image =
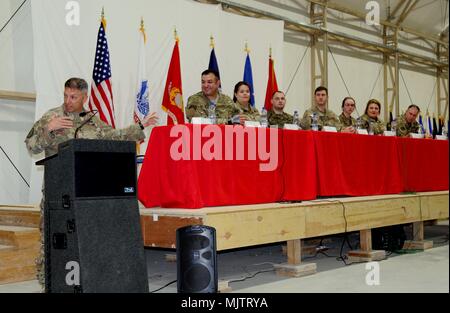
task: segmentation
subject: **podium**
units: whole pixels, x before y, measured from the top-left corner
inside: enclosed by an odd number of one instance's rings
[[[57,293],[131,292],[135,293],[148,292],[148,281],[136,188],[136,142],[124,141],[73,139],[60,144],[57,154],[36,163],[45,166],[44,179],[45,184],[44,195],[45,283],[46,292]]]

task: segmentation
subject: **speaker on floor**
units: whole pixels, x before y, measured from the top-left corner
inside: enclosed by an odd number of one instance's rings
[[[402,249],[406,238],[405,230],[403,225],[394,225],[392,226],[372,229],[372,248],[375,250],[383,250],[391,252],[397,251]]]
[[[193,225],[177,229],[176,234],[177,262],[177,288],[179,293],[216,293],[218,289],[217,258],[216,249],[216,230],[212,227],[200,225]]]

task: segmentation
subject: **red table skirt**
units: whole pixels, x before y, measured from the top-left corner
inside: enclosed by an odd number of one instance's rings
[[[193,134],[195,126],[190,124],[177,127],[184,127],[188,135],[185,143],[189,150],[189,160],[174,160],[171,154],[171,149],[178,139],[170,136],[172,127],[157,127],[153,129],[138,181],[138,198],[147,207],[159,206],[169,208],[198,208],[212,206],[218,206],[246,204],[269,203],[279,201],[282,195],[282,179],[280,163],[276,162],[271,171],[262,171],[263,165],[270,166],[268,160],[261,159],[259,152],[251,149],[260,147],[259,141],[261,137],[257,129],[253,129],[255,136],[256,145],[249,145],[248,136],[244,142],[244,160],[237,159],[237,149],[234,149],[233,157],[227,158],[225,152],[237,147],[225,142],[225,131],[238,129],[243,131],[244,127],[236,126],[213,125],[210,129],[220,130],[222,137],[220,150],[218,154],[221,160],[205,160],[203,153],[208,142],[208,138],[203,138],[197,143],[193,137],[200,138],[200,134]],[[281,133],[275,129],[261,129],[266,135],[265,141],[268,152],[271,141],[269,135],[270,131],[277,139],[273,142],[280,142]],[[273,159],[280,159],[281,150],[275,146]],[[252,151],[256,156],[255,160],[251,160]],[[208,126],[199,127],[202,131]]]
[[[315,145],[317,164],[317,172],[319,183],[318,196],[334,196],[338,195],[353,196],[362,196],[400,193],[403,189],[403,182],[399,165],[397,142],[395,137],[371,136],[357,135],[353,134],[317,132],[315,134]]]
[[[138,181],[138,198],[147,207],[184,208],[197,208],[215,206],[236,205],[309,200],[322,196],[359,196],[389,194],[397,194],[403,191],[429,191],[448,190],[448,141],[443,141],[334,133],[269,129],[247,129],[255,137],[245,135],[241,145],[237,144],[236,135],[229,141],[231,132],[243,132],[246,128],[239,126],[214,126],[183,125],[155,127],[152,132]],[[238,158],[238,146],[244,151],[243,158]],[[185,159],[178,160],[182,151]]]
[[[400,168],[404,183],[404,191],[411,192],[420,192],[433,191],[448,190],[449,182],[449,152],[448,141],[425,139],[397,138],[398,145]]]

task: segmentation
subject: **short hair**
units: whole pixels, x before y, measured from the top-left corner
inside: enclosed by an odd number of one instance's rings
[[[381,112],[381,103],[376,99],[370,99],[367,104],[366,106],[365,113],[367,116],[368,109],[370,104],[372,104],[372,103],[377,105],[379,109],[380,114]]]
[[[407,110],[411,109],[412,108],[418,109],[416,110],[420,113],[421,110],[420,110],[419,106],[415,105],[416,104],[412,104],[408,106]]]
[[[234,88],[233,98],[233,102],[236,102],[237,100],[236,96],[235,95],[238,91],[241,86],[244,85],[248,87],[251,93],[251,89],[250,86],[247,82],[241,81],[237,83]]]
[[[328,90],[327,88],[323,86],[320,86],[316,88],[314,94],[314,96],[317,92],[321,91],[325,91],[328,96]]]
[[[88,92],[88,85],[86,81],[83,79],[74,77],[69,79],[65,82],[65,88],[76,89],[86,93]]]
[[[345,97],[342,102],[342,104],[341,108],[344,108],[345,102],[349,99],[353,100],[353,101],[355,104],[356,106],[356,102],[354,98],[350,97]]]
[[[272,94],[271,99],[273,99],[275,95],[275,94],[280,93],[282,93],[285,97],[285,93],[283,91],[277,90],[278,91],[274,91]]]
[[[208,69],[204,71],[203,71],[201,75],[201,76],[210,75],[208,74],[212,74],[217,78],[215,79],[220,80],[220,76],[218,72],[216,70]]]

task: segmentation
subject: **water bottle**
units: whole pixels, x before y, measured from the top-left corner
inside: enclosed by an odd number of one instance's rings
[[[260,118],[260,123],[262,127],[268,127],[268,121],[267,114],[267,110],[263,107],[261,111]]]
[[[391,131],[395,133],[396,133],[397,122],[396,119],[393,119],[391,123]]]
[[[357,130],[361,130],[362,128],[362,121],[360,117],[358,117],[356,121],[356,128]]]
[[[374,135],[373,122],[369,122],[368,130],[368,134],[370,135]]]
[[[318,119],[317,113],[313,113],[311,117],[312,119],[311,129],[314,131],[318,131],[319,130]]]
[[[211,120],[212,124],[216,124],[216,105],[214,103],[210,103],[209,107],[208,108],[208,118]]]
[[[294,111],[293,118],[293,124],[299,126],[300,126],[299,120],[299,116],[298,111]]]
[[[416,132],[420,135],[424,135],[424,130],[422,126],[423,125],[419,125],[418,132]]]

